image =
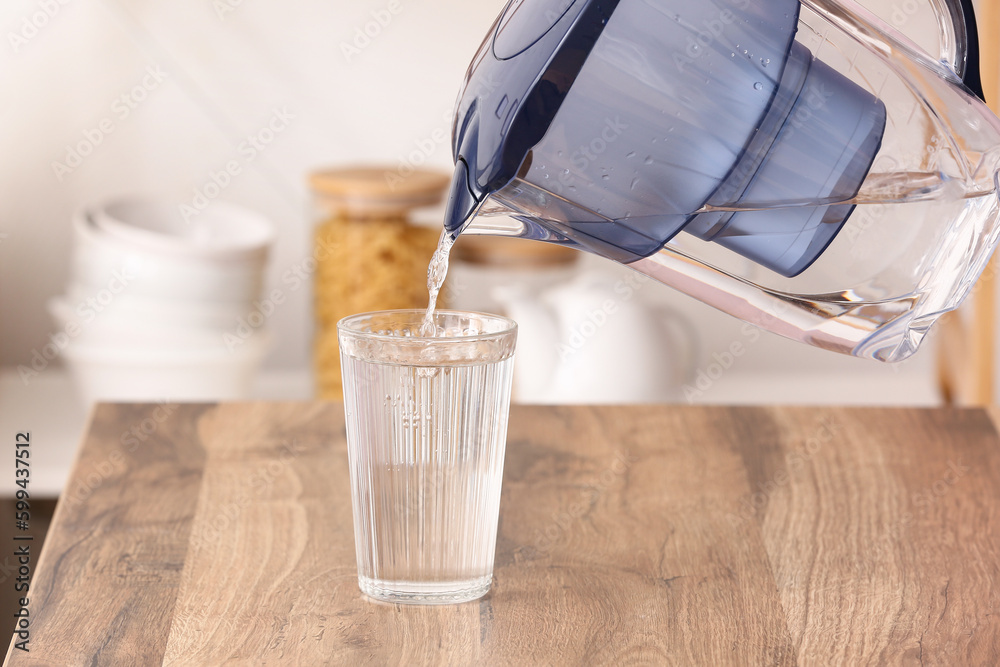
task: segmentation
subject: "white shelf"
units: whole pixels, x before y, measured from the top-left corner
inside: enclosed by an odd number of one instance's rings
[[[31,461],[30,492],[33,497],[56,497],[64,485],[73,462],[87,418],[87,411],[77,398],[72,384],[67,375],[55,369],[50,369],[34,378],[27,384],[23,383],[15,369],[4,369],[0,374],[0,433],[5,441],[12,443],[16,433],[26,431],[31,432]],[[14,487],[13,456],[9,456],[0,486],[5,495],[12,494]]]
[[[933,376],[924,376],[913,373],[895,373],[889,365],[870,372],[806,372],[798,373],[780,372],[732,373],[721,378],[693,402],[699,404],[726,405],[817,405],[928,407],[941,405],[941,400]]]
[[[77,396],[69,374],[62,370],[53,368],[41,373],[25,385],[15,369],[3,369],[0,373],[0,433],[11,443],[18,431],[31,431],[32,453],[30,488],[33,497],[57,497],[62,490],[68,478],[87,420],[88,412]],[[263,400],[309,400],[312,396],[311,373],[298,371],[289,372],[273,371],[260,375],[253,398]],[[6,495],[14,490],[13,463],[8,463],[0,488]]]
[[[87,412],[76,396],[68,374],[56,369],[43,373],[25,386],[14,369],[0,371],[0,432],[11,442],[16,432],[27,430],[32,434],[32,463],[31,490],[34,497],[55,497],[60,493],[68,477],[85,427]],[[804,405],[834,404],[857,405],[934,406],[940,403],[932,378],[923,379],[915,374],[896,374],[885,371],[868,373],[728,373],[691,402],[697,404],[720,404],[739,405],[762,404]],[[268,371],[260,376],[254,396],[262,400],[308,400],[313,397],[311,374],[307,371]],[[9,462],[3,489],[8,492],[13,489],[13,464]]]

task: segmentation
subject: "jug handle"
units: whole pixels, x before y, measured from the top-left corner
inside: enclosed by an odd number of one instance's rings
[[[956,18],[961,18],[965,31],[964,40],[965,44],[966,60],[962,75],[963,82],[975,95],[985,102],[985,94],[982,85],[978,30],[973,4],[973,0],[960,0],[960,9],[962,16],[958,16],[956,11]],[[963,36],[959,35],[960,41]]]
[[[671,307],[661,305],[656,309],[660,319],[674,335],[674,339],[680,343],[680,354],[676,356],[684,362],[677,365],[679,377],[677,379],[679,384],[688,383],[695,373],[701,350],[697,328],[689,319],[681,315]]]

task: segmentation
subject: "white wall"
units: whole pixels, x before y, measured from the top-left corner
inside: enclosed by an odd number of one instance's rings
[[[272,283],[308,254],[310,226],[305,176],[312,167],[361,161],[399,162],[440,128],[450,130],[448,119],[468,61],[503,3],[499,0],[310,0],[291,3],[214,0],[155,2],[148,0],[6,0],[0,7],[0,236],[0,365],[25,364],[54,331],[44,302],[63,291],[70,248],[70,213],[79,206],[124,194],[142,193],[187,201],[230,159],[240,160],[243,170],[219,197],[252,207],[271,218],[281,233],[271,267]],[[269,364],[291,368],[307,364],[310,330],[308,293],[292,293],[272,323],[279,342]],[[251,163],[240,153],[239,144],[265,127],[277,108],[295,117]],[[67,149],[93,135],[105,118],[113,129],[72,173],[54,174],[53,162],[66,162]],[[449,148],[436,144],[426,162],[449,169]],[[366,26],[376,35],[356,53],[344,52]],[[128,110],[121,99],[145,80],[151,90],[135,92],[143,100]],[[149,70],[162,72],[162,84],[147,75]],[[374,11],[387,25],[372,24]]]
[[[0,254],[0,366],[25,364],[55,330],[45,310],[45,300],[63,291],[70,248],[70,213],[80,206],[124,194],[148,194],[188,201],[227,160],[240,160],[242,171],[221,197],[258,210],[272,219],[281,232],[270,270],[271,283],[309,254],[310,226],[305,176],[312,167],[331,164],[406,161],[440,129],[450,130],[449,113],[467,64],[504,1],[500,0],[302,0],[286,3],[239,0],[97,0],[6,0],[0,7]],[[830,373],[866,373],[902,388],[933,376],[933,353],[925,352],[906,366],[892,368],[822,352],[767,335],[739,362],[746,374],[780,373],[797,379],[786,388],[790,397],[821,395]],[[312,327],[307,289],[291,293],[272,323],[278,343],[268,363],[273,368],[304,368],[308,363]],[[741,337],[741,324],[665,289],[657,295],[695,319],[703,338],[699,368],[710,367],[713,352],[724,350]],[[295,117],[251,163],[238,149],[247,136],[264,128],[277,108]],[[114,130],[70,173],[57,176],[52,163],[66,161],[67,153],[106,119]],[[343,50],[379,14],[392,17],[357,54]],[[125,115],[119,99],[145,80],[152,90],[135,92],[144,99]],[[449,147],[439,143],[426,158],[428,164],[450,169]],[[150,70],[164,73],[162,84],[147,75]],[[860,386],[859,401],[868,400]]]

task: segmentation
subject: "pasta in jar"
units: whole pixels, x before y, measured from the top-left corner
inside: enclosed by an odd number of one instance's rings
[[[389,309],[426,308],[428,297],[426,284],[427,268],[437,244],[441,228],[414,225],[410,220],[411,210],[440,203],[449,178],[436,172],[416,171],[403,177],[395,169],[353,168],[317,172],[311,175],[310,182],[315,194],[319,218],[314,237],[317,266],[314,277],[314,310],[317,327],[314,343],[314,360],[318,394],[323,399],[342,399],[342,394],[337,322],[344,317],[361,312]]]

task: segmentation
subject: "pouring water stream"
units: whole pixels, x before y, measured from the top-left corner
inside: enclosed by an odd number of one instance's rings
[[[429,303],[419,333],[423,337],[433,337],[437,335],[436,325],[433,321],[439,293],[447,276],[451,249],[456,239],[446,229],[441,235],[438,246],[433,255],[428,268],[427,284],[429,296]]]

